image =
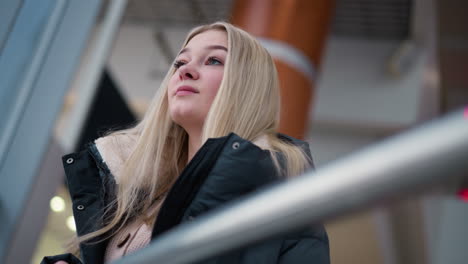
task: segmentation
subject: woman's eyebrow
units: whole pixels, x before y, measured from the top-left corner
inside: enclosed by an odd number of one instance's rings
[[[227,52],[228,50],[227,48],[221,45],[212,45],[205,47],[205,49],[209,49],[211,50],[215,49],[219,49],[223,50]]]
[[[227,53],[228,49],[224,46],[220,45],[208,45],[210,46],[206,46],[205,49],[210,50],[220,49],[226,51]],[[190,50],[189,48],[183,48],[179,53],[178,55],[182,55],[181,54]]]

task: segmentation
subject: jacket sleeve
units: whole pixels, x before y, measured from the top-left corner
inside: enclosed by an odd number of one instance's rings
[[[306,231],[298,237],[286,237],[283,241],[278,262],[280,264],[299,264],[303,263],[314,264],[330,264],[329,244],[329,240],[324,228],[320,225]]]
[[[61,255],[50,256],[44,257],[40,264],[53,264],[60,260],[65,261],[70,264],[82,264],[82,263],[78,258],[73,255],[69,253],[65,254],[61,254]]]
[[[317,225],[312,228],[301,232],[294,232],[284,236],[261,242],[238,249],[197,263],[198,264],[307,264],[330,264],[329,244],[327,235],[322,225]]]

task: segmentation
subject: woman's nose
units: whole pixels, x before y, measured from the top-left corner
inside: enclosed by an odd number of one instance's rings
[[[191,65],[186,64],[179,68],[179,75],[181,80],[192,79],[190,80],[195,80],[199,78],[199,74],[196,68]]]

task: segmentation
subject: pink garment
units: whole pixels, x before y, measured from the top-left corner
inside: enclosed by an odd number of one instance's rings
[[[135,221],[127,225],[123,228],[115,235],[111,238],[109,243],[106,249],[104,261],[106,263],[119,259],[128,254],[135,251],[145,247],[148,245],[151,239],[152,227],[148,225],[140,219],[136,219]]]
[[[153,226],[146,223],[141,216],[125,226],[111,238],[107,246],[104,258],[104,263],[110,263],[110,262],[121,258],[132,252],[136,251],[145,247],[150,243]],[[146,216],[148,217],[152,214],[156,215],[160,208],[165,197],[158,202],[154,205],[150,207],[148,211]]]

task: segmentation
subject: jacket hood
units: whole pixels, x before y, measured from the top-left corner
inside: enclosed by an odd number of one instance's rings
[[[95,140],[94,143],[98,151],[101,160],[114,177],[118,184],[124,164],[134,149],[137,140],[135,135],[130,135],[120,134],[110,136],[102,137]],[[282,134],[278,134],[279,138],[292,144],[301,147],[306,154],[310,156],[310,151],[307,143],[301,140]],[[262,149],[268,149],[270,145],[267,135],[262,135],[251,143]]]

